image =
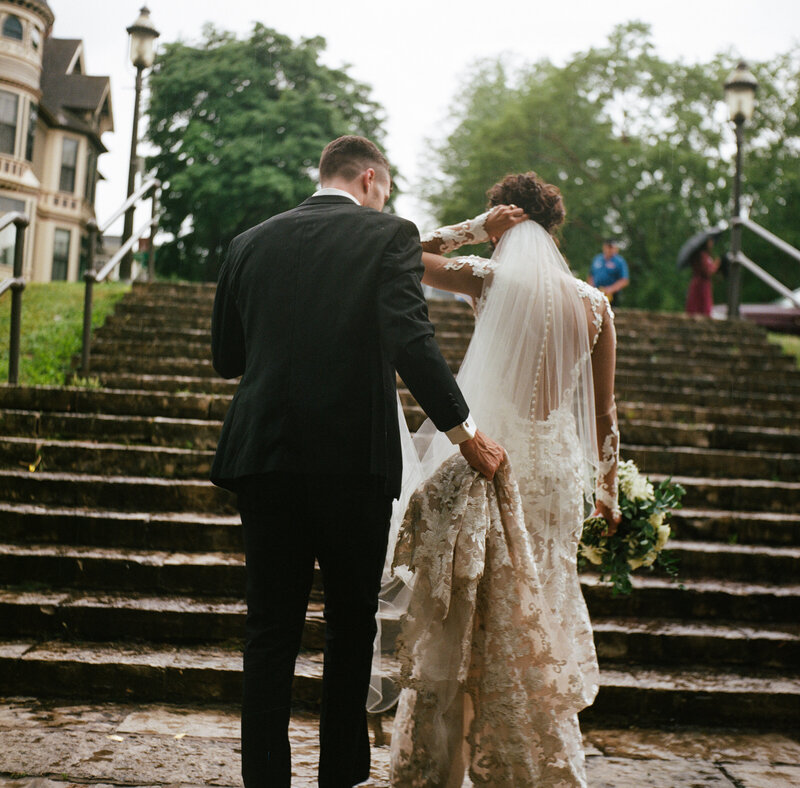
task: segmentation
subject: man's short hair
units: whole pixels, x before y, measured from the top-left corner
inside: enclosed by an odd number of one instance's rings
[[[347,181],[351,181],[366,169],[380,167],[390,174],[390,165],[386,158],[374,143],[364,137],[352,135],[345,135],[334,140],[326,146],[322,153],[319,165],[320,180],[324,181],[336,177],[340,177]]]

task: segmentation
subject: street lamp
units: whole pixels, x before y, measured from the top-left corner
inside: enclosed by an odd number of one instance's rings
[[[126,29],[130,36],[130,59],[136,70],[135,99],[127,191],[127,198],[133,194],[137,162],[138,129],[144,69],[152,67],[155,57],[155,40],[160,34],[151,21],[149,9],[144,5],[140,10],[140,16]],[[131,236],[133,231],[134,207],[127,209],[125,216],[122,243],[124,244]],[[120,279],[129,280],[131,276],[133,254],[131,250],[123,259],[120,266]]]
[[[745,61],[740,61],[737,67],[729,76],[724,85],[726,102],[728,106],[730,118],[735,123],[736,139],[736,162],[734,179],[730,253],[731,261],[729,280],[728,319],[738,319],[740,315],[739,307],[741,283],[741,267],[736,259],[741,250],[741,227],[738,221],[740,217],[741,187],[742,153],[744,142],[743,129],[744,123],[752,118],[755,108],[755,96],[757,88],[757,80],[750,71]]]

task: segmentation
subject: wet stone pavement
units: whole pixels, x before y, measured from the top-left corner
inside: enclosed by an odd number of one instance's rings
[[[17,698],[0,700],[0,788],[75,788],[90,785],[99,788],[122,786],[185,788],[239,786],[239,725],[236,709],[181,708],[173,706],[67,705]],[[787,734],[697,730],[589,729],[584,734],[591,788],[788,788],[800,785],[800,738]],[[317,721],[315,715],[299,712],[293,716],[291,731],[295,768],[293,786],[313,786],[317,753]],[[363,786],[388,786],[388,747],[374,747],[372,779]],[[391,728],[391,717],[382,722],[387,739]]]

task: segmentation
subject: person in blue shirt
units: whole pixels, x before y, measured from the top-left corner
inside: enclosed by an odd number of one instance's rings
[[[618,254],[619,246],[615,240],[609,239],[604,242],[602,248],[602,254],[596,255],[592,261],[589,275],[587,281],[592,285],[606,294],[610,301],[619,303],[620,291],[629,285],[629,274],[627,262]]]

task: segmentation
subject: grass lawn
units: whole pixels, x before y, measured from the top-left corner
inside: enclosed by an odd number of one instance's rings
[[[62,385],[69,370],[72,356],[81,352],[84,290],[84,283],[29,283],[23,292],[20,366],[19,383],[25,385]],[[110,282],[94,286],[93,328],[101,325],[116,303],[128,289],[130,285]],[[8,367],[11,297],[8,291],[0,300],[0,384],[8,381]]]
[[[788,355],[794,356],[798,366],[800,369],[800,336],[777,333],[770,333],[768,336],[770,341],[781,346],[784,353]]]

